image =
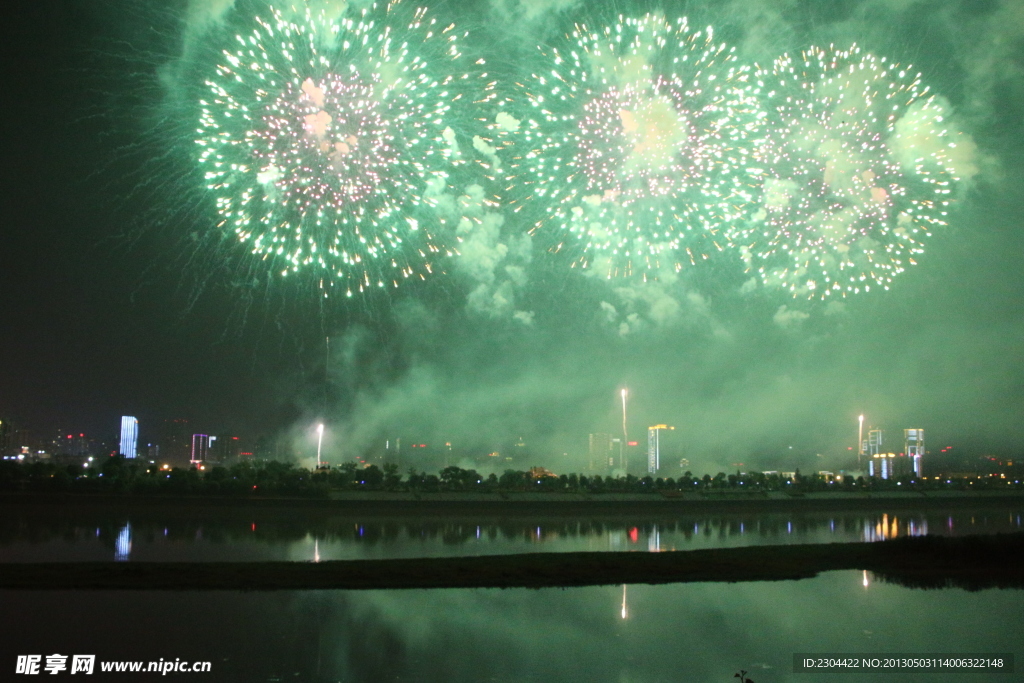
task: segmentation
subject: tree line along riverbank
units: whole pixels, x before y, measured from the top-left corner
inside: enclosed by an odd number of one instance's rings
[[[735,499],[795,497],[823,494],[881,495],[911,492],[923,495],[958,492],[1024,492],[1024,481],[1002,476],[966,476],[942,478],[916,478],[909,474],[897,479],[854,477],[836,478],[821,474],[783,476],[777,473],[749,472],[696,476],[687,471],[680,477],[605,476],[572,473],[555,475],[540,468],[523,471],[509,469],[500,474],[484,474],[450,465],[435,474],[410,469],[403,474],[395,464],[360,466],[353,462],[328,470],[309,470],[279,461],[248,461],[225,466],[174,468],[142,460],[108,457],[95,460],[91,467],[75,463],[0,461],[0,493],[130,494],[140,496],[282,497],[321,499],[343,499],[362,494],[389,494],[392,500],[444,499],[443,494],[457,494],[462,501],[481,494],[488,498],[517,499],[524,494],[562,494],[585,498],[629,496]]]

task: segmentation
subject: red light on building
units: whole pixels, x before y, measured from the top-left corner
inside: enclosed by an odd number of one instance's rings
[[[638,527],[632,527],[629,531],[629,538],[632,543],[638,543]]]
[[[627,446],[637,446],[639,442],[635,441],[628,441],[627,444]]]

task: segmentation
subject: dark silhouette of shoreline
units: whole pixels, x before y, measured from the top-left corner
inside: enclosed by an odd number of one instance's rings
[[[867,570],[877,579],[915,588],[959,587],[969,590],[1024,587],[1024,532],[950,538],[929,536],[901,538],[882,542],[761,546],[657,553],[637,552],[582,552],[379,560],[331,561],[315,563],[284,562],[152,563],[121,562],[13,563],[0,565],[0,589],[33,590],[289,590],[352,589],[567,587],[618,584],[794,580],[813,577],[824,571]]]

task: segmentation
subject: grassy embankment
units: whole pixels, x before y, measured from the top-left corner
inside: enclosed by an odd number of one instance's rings
[[[0,565],[0,589],[46,590],[119,589],[150,590],[274,590],[517,587],[541,588],[615,584],[791,580],[814,577],[821,572],[839,570],[868,570],[880,579],[920,588],[960,587],[975,590],[985,588],[1024,588],[1024,533],[952,538],[930,537],[904,538],[883,542],[765,546],[657,553],[585,552],[418,559],[337,561],[314,563],[276,562],[183,563],[61,563]]]

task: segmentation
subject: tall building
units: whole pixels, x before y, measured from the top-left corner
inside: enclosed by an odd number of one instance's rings
[[[867,441],[867,457],[873,457],[877,455],[881,452],[881,448],[883,441],[883,433],[881,429],[870,429]]]
[[[220,439],[214,435],[209,435],[208,442],[207,457],[206,462],[219,463],[223,462],[226,457],[226,446],[224,440]]]
[[[663,424],[648,427],[648,466],[647,470],[649,475],[656,475],[660,467],[660,456],[662,445],[662,432],[674,430],[674,427]]]
[[[192,434],[192,445],[190,458],[190,462],[194,464],[204,464],[209,456],[210,436],[205,434]]]
[[[58,434],[53,443],[53,453],[77,457],[83,457],[89,455],[90,449],[90,444],[84,433],[72,434],[64,434],[62,430],[58,430]]]
[[[248,452],[242,438],[237,436],[225,437],[222,441],[222,460],[237,461],[243,457],[243,452],[247,452],[250,457],[252,452]]]
[[[138,431],[138,420],[132,416],[122,416],[121,421],[121,426],[119,452],[126,458],[135,458],[137,455]]]
[[[187,420],[183,419],[164,420],[161,431],[157,442],[160,446],[160,455],[169,460],[182,463],[191,459],[191,433]]]
[[[386,463],[392,463],[398,466],[401,471],[403,465],[401,447],[401,437],[393,439],[386,439],[383,460]]]
[[[905,441],[905,453],[907,457],[911,458],[913,471],[916,476],[922,476],[921,461],[925,451],[925,445],[924,430],[919,428],[904,429]]]
[[[612,450],[612,443],[610,437],[607,433],[590,433],[589,438],[588,461],[588,469],[592,472],[605,472],[610,468],[614,454]]]
[[[889,461],[885,454],[873,454],[868,461],[868,473],[870,477],[879,477],[883,479],[890,479],[890,470]]]
[[[879,477],[882,479],[892,479],[903,478],[911,473],[913,465],[912,459],[903,454],[887,453],[877,453],[872,456],[868,463],[868,474],[872,477]]]
[[[12,454],[14,450],[12,445],[13,437],[13,430],[9,420],[0,420],[0,456],[7,456]]]

